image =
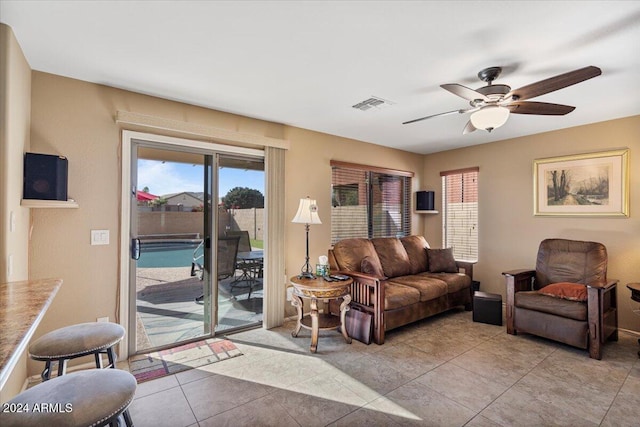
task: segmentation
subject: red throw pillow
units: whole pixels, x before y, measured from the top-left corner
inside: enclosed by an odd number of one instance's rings
[[[542,294],[574,301],[587,301],[587,288],[584,284],[565,282],[560,282],[548,285],[540,289],[538,292]]]

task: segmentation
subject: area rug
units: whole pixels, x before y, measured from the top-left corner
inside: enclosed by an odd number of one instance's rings
[[[236,357],[244,354],[232,342],[226,339],[212,338],[182,345],[169,349],[129,357],[129,370],[140,383],[202,366]]]

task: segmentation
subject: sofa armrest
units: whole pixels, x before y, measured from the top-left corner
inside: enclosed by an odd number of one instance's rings
[[[460,260],[456,260],[456,265],[459,270],[461,269],[464,270],[464,274],[468,276],[469,276],[469,278],[473,280],[473,267],[475,263],[475,262],[466,261]]]
[[[384,311],[385,289],[384,282],[374,276],[360,272],[346,271],[338,271],[331,274],[343,274],[349,276],[354,280],[351,286],[351,303],[357,306],[363,310],[372,314],[374,322],[374,335],[373,339],[375,343],[380,345],[384,343]]]
[[[506,271],[502,273],[505,277],[506,281],[506,307],[507,333],[511,334],[515,334],[514,316],[515,298],[515,293],[522,291],[530,291],[532,288],[532,281],[535,276],[535,270],[525,269],[521,269],[515,270]]]

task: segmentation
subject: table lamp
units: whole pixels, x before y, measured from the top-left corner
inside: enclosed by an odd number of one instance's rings
[[[321,224],[321,221],[318,215],[316,201],[311,199],[307,196],[306,198],[300,199],[300,203],[296,214],[291,223],[300,223],[305,224],[306,236],[306,260],[301,270],[301,274],[297,278],[305,278],[314,279],[315,276],[312,271],[309,261],[309,232],[310,224]]]

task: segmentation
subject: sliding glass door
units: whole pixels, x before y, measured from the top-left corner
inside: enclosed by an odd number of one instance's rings
[[[263,319],[264,279],[264,159],[225,154],[219,154],[217,160],[217,181],[219,198],[217,216],[217,223],[219,243],[227,240],[237,240],[237,251],[233,261],[218,257],[217,289],[218,297],[216,332],[226,332],[260,325]],[[229,261],[235,266],[231,269],[225,266]]]
[[[131,336],[129,354],[142,353],[241,329],[262,325],[264,298],[264,159],[256,156],[225,154],[205,149],[134,140],[131,145],[130,177],[131,181],[129,227],[130,252],[129,267],[129,315]]]
[[[135,189],[131,195],[131,238],[132,254],[130,264],[131,318],[135,320],[136,341],[135,345],[136,353],[171,346],[187,341],[209,336],[215,327],[212,321],[211,260],[214,255],[211,250],[211,225],[215,219],[215,210],[211,209],[213,182],[213,155],[200,153],[196,151],[140,142],[132,145],[132,180]]]

